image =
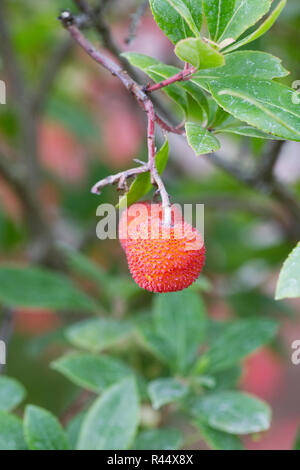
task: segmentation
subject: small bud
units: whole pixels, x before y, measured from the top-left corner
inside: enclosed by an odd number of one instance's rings
[[[66,27],[73,25],[75,21],[74,17],[70,11],[68,10],[64,10],[66,11],[61,12],[60,16],[58,18],[61,22],[62,20],[63,25]]]

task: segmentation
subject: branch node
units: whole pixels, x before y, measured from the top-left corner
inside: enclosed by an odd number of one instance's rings
[[[58,18],[58,20],[60,20],[65,28],[69,28],[68,27],[73,25],[76,23],[74,15],[69,11],[71,10],[63,10]]]

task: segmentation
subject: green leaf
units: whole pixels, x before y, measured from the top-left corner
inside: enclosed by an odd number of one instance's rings
[[[243,446],[240,440],[237,436],[220,431],[217,430],[205,425],[200,421],[196,421],[195,424],[200,430],[203,440],[208,444],[211,449],[216,450],[244,450]]]
[[[0,450],[25,450],[27,447],[24,438],[23,434],[22,423],[20,419],[12,415],[6,413],[0,410]]]
[[[241,47],[257,39],[266,33],[273,25],[282,11],[286,5],[287,0],[281,0],[275,9],[271,13],[267,19],[259,26],[259,28],[241,40],[226,48],[224,52],[228,53],[229,52]]]
[[[281,60],[270,54],[258,51],[238,51],[233,53],[226,55],[226,64],[222,67],[206,70],[199,71],[190,78],[192,82],[201,86],[205,85],[207,91],[209,86],[204,84],[212,79],[238,77],[242,76],[247,77],[253,77],[263,79],[270,79],[284,77],[290,73],[282,67]]]
[[[132,331],[132,324],[125,321],[121,321],[105,318],[97,318],[99,319],[86,320],[70,326],[66,331],[66,337],[70,343],[77,347],[85,349],[91,352],[98,352],[108,348],[122,340],[125,340]]]
[[[73,353],[60,358],[52,363],[52,368],[61,373],[71,381],[79,386],[97,393],[99,393],[120,380],[133,375],[132,370],[125,364],[118,360],[108,356],[99,356],[87,354]]]
[[[39,407],[30,405],[26,407],[24,419],[24,435],[29,449],[34,450],[68,450],[68,442],[64,431],[57,419],[49,412]]]
[[[17,307],[42,308],[47,308],[57,310],[82,310],[95,311],[97,307],[93,300],[74,286],[69,279],[62,275],[41,268],[33,267],[26,267],[8,266],[2,265],[0,268],[0,300],[7,305]]]
[[[190,81],[185,81],[187,82],[178,82],[178,85],[183,88],[194,101],[197,108],[197,113],[201,112],[201,122],[207,122],[208,120],[209,111],[209,107],[207,99],[205,94],[201,89],[201,88]],[[190,108],[189,106],[189,110],[190,112]]]
[[[216,151],[220,148],[220,144],[216,137],[206,129],[199,125],[194,123],[187,122],[185,126],[186,128],[187,139],[189,144],[193,149],[197,155],[201,155],[211,153]]]
[[[218,129],[220,126],[222,129],[222,126],[228,125],[229,122],[234,121],[234,118],[231,116],[225,111],[220,107],[217,107],[216,113],[209,126],[211,128]]]
[[[193,416],[214,429],[233,434],[238,434],[242,435],[265,431],[270,427],[271,417],[271,411],[267,404],[262,401],[255,398],[250,395],[234,391],[224,391],[210,394],[203,397],[196,397],[190,404],[190,410]]]
[[[198,0],[150,0],[150,4],[155,21],[162,30],[175,45],[180,40],[189,37],[200,35],[200,31],[202,22],[202,2]]]
[[[225,63],[225,59],[223,55],[203,40],[199,38],[187,38],[189,39],[184,39],[178,42],[175,48],[175,54],[183,61],[188,63],[192,65],[197,69],[215,68],[223,66]]]
[[[243,320],[236,321],[229,325],[213,344],[209,350],[201,357],[196,368],[202,364],[209,373],[213,373],[228,369],[233,366],[243,358],[265,344],[271,341],[278,331],[278,324],[275,320],[263,318],[252,318]]]
[[[96,400],[88,412],[82,426],[78,446],[78,450],[124,450],[129,448],[132,443],[138,425],[139,417],[139,404],[135,381],[131,379],[127,379],[106,390],[101,397]]]
[[[243,370],[241,365],[237,364],[230,368],[222,370],[222,371],[215,373],[214,374],[215,383],[214,390],[216,391],[231,390],[237,387],[239,381],[242,375]]]
[[[16,380],[6,376],[0,376],[0,411],[10,411],[14,409],[22,402],[26,395],[26,392],[23,386]]]
[[[183,443],[183,437],[180,431],[176,429],[170,428],[162,428],[156,429],[143,431],[138,435],[135,441],[132,446],[132,449],[137,450],[176,450],[180,449]]]
[[[139,53],[131,52],[127,52],[120,54],[124,57],[129,61],[131,65],[140,69],[145,72],[146,72],[148,68],[153,66],[156,65],[164,65],[163,63],[156,59],[147,55]]]
[[[188,391],[188,387],[177,380],[173,378],[162,378],[151,381],[148,386],[148,391],[152,404],[153,408],[156,410],[165,405],[181,399],[186,395]]]
[[[275,82],[257,80],[253,78],[238,77],[210,80],[209,87],[213,97],[220,106],[236,118],[267,133],[289,140],[300,141],[300,110],[299,106],[293,103],[294,90]]]
[[[227,1],[219,0],[203,0],[204,11],[206,18],[210,34],[211,40],[217,41],[224,31],[226,26],[230,20],[234,11],[235,0],[225,0]]]
[[[89,279],[106,288],[108,288],[111,282],[111,279],[102,268],[87,257],[83,254],[68,247],[63,247],[63,251],[67,259],[67,261],[71,269],[83,276]]]
[[[237,39],[245,31],[259,21],[259,19],[269,11],[271,7],[271,0],[236,0],[235,5],[235,9],[223,32],[219,38],[219,42],[223,41],[228,38]]]
[[[138,291],[138,287],[131,282],[127,277],[111,275],[104,271],[99,265],[94,262],[87,256],[68,247],[63,247],[65,255],[71,269],[76,273],[95,282],[101,289],[101,299],[103,300],[104,296],[109,300],[115,297],[116,291],[120,297],[129,298]]]
[[[271,135],[250,126],[244,125],[234,125],[236,126],[228,127],[222,127],[218,129],[217,129],[215,133],[226,133],[245,136],[254,138],[258,138],[272,140],[283,140],[279,137],[277,137],[273,135]]]
[[[128,207],[140,199],[149,192],[150,192],[153,187],[151,183],[151,178],[149,172],[138,175],[132,184],[127,194],[122,197],[117,207],[121,209],[125,207]],[[161,148],[156,155],[156,166],[159,174],[162,174],[166,166],[168,160],[169,150],[169,145],[167,139],[164,144]]]
[[[277,315],[279,318],[293,316],[293,309],[285,303],[277,302],[270,296],[261,292],[258,285],[258,289],[242,290],[238,290],[229,294],[226,299],[229,306],[238,317],[245,318],[253,317],[253,313],[257,319],[260,315],[265,318],[275,318]]]
[[[141,334],[142,338],[145,342],[147,347],[163,362],[170,365],[171,369],[173,366],[173,360],[174,354],[172,346],[165,342],[164,337],[161,337],[156,331],[155,326],[144,325],[142,324],[139,328],[139,333]]]
[[[166,358],[171,368],[182,372],[187,370],[191,365],[195,359],[199,347],[203,339],[206,325],[205,310],[203,303],[198,295],[191,291],[188,290],[180,292],[172,293],[172,295],[164,294],[155,295],[154,306],[154,323],[156,332],[170,352],[170,356]]]
[[[286,260],[282,268],[277,285],[276,292],[276,300],[280,300],[286,298],[293,298],[300,297],[300,243],[299,243]]]
[[[76,450],[78,442],[79,436],[83,421],[84,421],[86,415],[85,411],[78,413],[73,419],[72,418],[68,424],[66,429],[68,441],[70,443],[70,447],[72,450]]]

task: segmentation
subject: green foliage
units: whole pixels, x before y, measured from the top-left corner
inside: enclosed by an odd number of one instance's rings
[[[198,420],[202,421],[214,429],[228,433],[240,435],[264,431],[268,429],[270,425],[271,416],[271,412],[267,404],[247,394],[235,391],[224,391],[210,394],[204,397],[198,397],[189,401],[189,408],[192,415]]]
[[[66,257],[66,260],[72,272],[92,281],[101,293],[101,299],[98,300],[106,307],[110,300],[114,297],[116,292],[125,297],[125,298],[129,298],[138,291],[138,287],[130,282],[129,282],[127,277],[115,276],[108,273],[106,271],[84,254],[67,247],[62,247],[63,252]]]
[[[171,295],[163,294],[155,298],[153,317],[153,325],[142,328],[142,333],[150,348],[161,358],[166,362],[171,369],[180,372],[186,371],[191,365],[195,359],[199,345],[204,337],[206,323],[204,306],[197,294],[187,291],[176,293]],[[182,312],[186,310],[186,305],[188,305],[188,309],[183,316]]]
[[[262,16],[268,12],[271,6],[271,0],[236,0],[235,4],[235,8],[221,35],[218,37],[219,42],[223,41],[226,39],[236,39],[242,35],[246,30],[258,22]]]
[[[104,349],[106,349],[117,343],[127,337],[130,333],[132,329],[131,323],[127,322],[119,322],[119,321],[107,318],[98,318],[100,319],[87,320],[73,325],[66,330],[66,336],[68,339],[74,346],[85,349],[92,352],[98,352]]]
[[[175,48],[175,52],[178,57],[183,61],[189,63],[198,69],[202,69],[220,67],[225,64],[225,60],[224,56],[200,38],[189,38],[179,41]]]
[[[68,448],[67,438],[61,426],[56,418],[49,412],[41,408],[30,405],[26,407],[24,419],[24,434],[29,450],[67,450]]]
[[[96,400],[89,410],[83,422],[79,439],[78,446],[78,450],[127,450],[132,443],[138,425],[139,415],[139,401],[136,386],[134,380],[130,379],[126,379],[106,390],[101,397]]]
[[[189,144],[193,149],[195,151],[196,155],[205,154],[211,153],[217,151],[220,147],[220,143],[212,133],[205,129],[201,126],[193,123],[187,122],[186,125],[186,129],[187,139]]]
[[[285,6],[286,6],[287,0],[281,0],[276,7],[271,13],[267,19],[253,32],[241,40],[235,43],[227,49],[226,47],[226,52],[232,51],[249,43],[259,38],[269,30],[273,25],[282,11]]]
[[[183,442],[182,434],[176,429],[170,428],[161,428],[157,430],[152,430],[142,431],[136,438],[132,446],[132,449],[137,450],[157,450],[158,448],[161,450],[175,450],[180,449]]]
[[[276,301],[284,298],[291,298],[300,297],[300,242],[289,256],[285,262],[280,273],[276,291]]]
[[[209,88],[213,97],[220,106],[235,117],[243,121],[268,133],[291,140],[300,141],[300,115],[299,106],[293,103],[293,98],[294,90],[288,88],[278,83],[246,77],[234,77],[214,80],[209,81]]]
[[[68,328],[67,337],[73,345],[86,348],[94,353],[75,352],[60,357],[52,363],[53,369],[62,374],[76,386],[100,395],[88,409],[81,410],[70,422],[65,432],[55,417],[47,411],[30,405],[26,408],[24,418],[24,434],[29,449],[65,449],[69,447],[79,449],[179,449],[183,444],[181,433],[175,429],[139,429],[140,419],[140,404],[151,403],[154,410],[158,410],[170,404],[187,413],[191,423],[195,425],[203,439],[214,449],[241,449],[242,445],[236,436],[266,430],[270,424],[270,411],[266,404],[245,394],[235,391],[237,381],[241,373],[240,360],[272,339],[277,331],[277,324],[274,320],[260,319],[251,319],[220,324],[213,336],[209,331],[204,305],[198,293],[192,289],[170,295],[155,295],[152,315],[143,315],[136,324],[148,346],[168,367],[169,374],[157,371],[155,377],[149,378],[136,369],[134,364],[130,365],[120,358],[103,354],[103,349],[116,347],[116,343],[123,335],[123,322],[107,319],[99,319],[80,322]],[[15,417],[1,412],[0,417],[4,423],[0,433],[0,442],[3,447],[24,447],[21,424]],[[3,385],[0,389],[7,411],[19,404],[22,398],[18,384],[11,383],[4,376]],[[204,344],[206,351],[198,360],[199,350]],[[5,435],[14,437],[7,442]]]
[[[148,386],[148,392],[154,409],[158,409],[163,406],[169,403],[175,402],[183,398],[188,392],[188,387],[177,380],[173,378],[161,378],[150,382]]]
[[[212,40],[217,41],[224,31],[224,30],[231,18],[234,11],[235,4],[235,0],[228,0],[224,2],[219,0],[203,0],[203,3],[205,15],[208,25],[210,36]]]
[[[288,75],[288,71],[284,69],[281,63],[281,60],[270,54],[259,51],[238,51],[226,55],[226,64],[222,67],[204,70],[198,72],[192,76],[192,82],[198,84],[202,85],[206,78],[209,80],[214,79],[236,77],[251,77],[263,79],[270,79],[284,77]],[[200,78],[202,81],[197,82]]]
[[[197,0],[150,0],[150,5],[155,19],[158,25],[169,38],[169,39],[176,44],[179,40],[199,34],[200,32],[202,21],[202,3]]]
[[[66,431],[71,450],[75,450],[77,447],[79,436],[83,421],[85,419],[86,413],[85,411],[78,413],[75,417],[71,419],[67,426]]]
[[[64,375],[75,384],[81,387],[94,392],[99,393],[122,379],[133,375],[132,370],[127,365],[116,359],[108,356],[101,356],[86,354],[73,353],[59,359],[52,363],[53,368]]]
[[[16,380],[9,377],[4,376],[0,376],[0,410],[9,412],[14,409],[22,402],[26,395],[26,392],[23,386]]]
[[[213,343],[211,347],[200,359],[196,367],[210,372],[217,372],[228,369],[249,354],[261,346],[269,342],[276,335],[278,328],[278,323],[274,320],[262,318],[251,319],[236,321],[226,327],[219,338]]]
[[[17,307],[42,308],[47,308],[55,310],[78,310],[90,312],[95,311],[97,307],[94,301],[81,291],[74,286],[68,278],[56,273],[51,272],[41,268],[33,267],[22,267],[1,265],[0,270],[0,301],[10,306]]]
[[[199,420],[194,423],[199,429],[204,440],[209,446],[211,449],[218,450],[243,450],[243,446],[240,439],[236,436],[228,433],[217,430],[209,426]]]
[[[117,206],[120,210],[125,207],[128,207],[140,199],[144,196],[151,191],[152,187],[151,180],[149,172],[138,175],[132,184],[128,192],[121,199]],[[169,145],[167,139],[164,144],[161,148],[156,155],[156,166],[159,174],[162,174],[166,166],[168,160],[169,150]]]
[[[241,51],[232,53],[225,56],[225,65],[214,59],[223,56],[199,39],[186,39],[178,43],[175,50],[180,57],[201,69],[191,77],[190,81],[171,85],[173,92],[176,86],[177,97],[173,94],[173,99],[187,112],[186,96],[178,95],[180,86],[194,98],[197,91],[197,86],[210,93],[212,97],[219,106],[236,119],[230,122],[228,126],[224,125],[216,128],[216,133],[227,132],[254,137],[269,139],[281,138],[300,141],[300,116],[298,106],[293,103],[294,90],[272,81],[273,78],[284,77],[289,73],[283,68],[279,59],[263,52],[253,51]],[[157,82],[178,73],[179,69],[161,64],[157,60],[141,54],[127,53],[126,58],[135,66],[141,69]],[[197,48],[200,44],[212,52],[212,63],[204,51]],[[204,124],[207,113],[207,106],[203,114],[203,105],[205,101],[201,98],[201,108]],[[203,130],[199,125],[199,138],[201,142],[202,134],[209,136],[208,131]],[[205,145],[201,151],[201,145],[199,152],[209,153]],[[198,57],[203,59],[203,70]],[[217,150],[214,144],[211,151]],[[193,146],[190,139],[188,138],[189,145]],[[168,92],[169,86],[163,90]],[[245,126],[245,122],[250,126]],[[191,85],[195,86],[192,90]],[[212,68],[204,68],[208,66]],[[197,125],[193,123],[189,125]]]
[[[25,450],[27,447],[24,438],[23,434],[22,423],[20,419],[12,415],[5,413],[7,412],[0,411],[0,450]]]

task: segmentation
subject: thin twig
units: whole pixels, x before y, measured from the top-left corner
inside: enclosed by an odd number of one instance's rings
[[[149,86],[146,87],[145,90],[148,94],[149,93],[159,90],[172,84],[176,82],[184,81],[185,80],[191,76],[191,75],[197,71],[194,67],[190,67],[186,68],[186,66],[183,70],[173,76],[153,85]]]
[[[128,36],[125,41],[126,44],[131,45],[134,40],[136,36],[136,32],[142,17],[145,13],[148,6],[148,0],[142,0],[141,3],[134,14],[132,16],[132,20],[129,28],[129,32]]]
[[[147,164],[142,166],[121,172],[117,174],[108,176],[108,177],[101,180],[94,185],[91,191],[93,194],[97,194],[100,195],[102,191],[103,188],[108,185],[112,185],[118,183],[119,183],[118,189],[122,190],[123,188],[124,190],[124,184],[125,182],[128,178],[137,176],[139,174],[149,171],[149,164],[148,166]]]
[[[156,122],[162,129],[163,130],[169,133],[172,133],[180,135],[184,135],[185,133],[185,129],[182,128],[182,125],[177,126],[179,127],[174,127],[169,125],[157,115],[155,117]]]
[[[155,122],[156,118],[153,104],[151,100],[147,100],[145,104],[145,111],[147,112],[148,120],[147,140],[148,144],[148,154],[149,168],[151,176],[152,184],[155,184],[159,190],[162,201],[162,206],[164,210],[164,224],[169,227],[171,224],[172,219],[170,199],[163,182],[160,176],[156,166],[155,155]]]

